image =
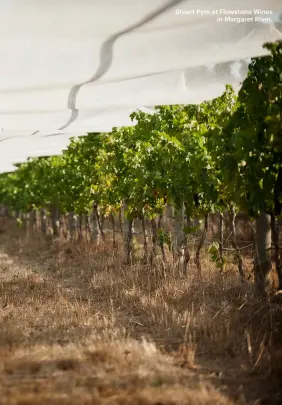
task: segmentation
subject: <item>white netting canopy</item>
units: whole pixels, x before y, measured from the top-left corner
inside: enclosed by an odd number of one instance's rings
[[[261,45],[282,38],[282,25],[279,19],[282,8],[281,0],[111,0],[1,0],[0,5],[0,172],[13,170],[13,163],[24,161],[27,157],[57,154],[67,145],[70,136],[84,134],[88,132],[109,131],[114,126],[131,125],[129,114],[140,107],[150,112],[150,106],[161,104],[197,103],[220,95],[224,90],[225,83],[238,87],[247,74],[247,58],[267,54]]]

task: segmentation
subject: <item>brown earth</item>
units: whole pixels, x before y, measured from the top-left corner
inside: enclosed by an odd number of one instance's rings
[[[282,403],[282,305],[277,301],[259,302],[253,297],[251,285],[242,285],[231,263],[221,276],[206,256],[202,261],[203,272],[202,281],[198,280],[196,271],[192,266],[187,277],[183,279],[170,265],[165,271],[157,263],[153,268],[137,263],[129,267],[122,264],[122,257],[114,256],[110,248],[102,247],[98,248],[82,242],[72,245],[58,241],[54,243],[42,239],[38,234],[26,236],[13,222],[1,219],[0,230],[0,405],[55,404],[113,404],[151,405],[262,404],[272,405]]]

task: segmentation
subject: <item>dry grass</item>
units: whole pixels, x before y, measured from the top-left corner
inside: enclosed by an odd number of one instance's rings
[[[7,404],[142,404],[166,405],[203,404],[280,404],[279,381],[282,376],[281,323],[282,315],[281,304],[274,302],[258,302],[253,298],[250,284],[242,286],[232,266],[221,277],[206,256],[203,260],[203,278],[200,283],[192,267],[187,278],[182,278],[171,266],[164,270],[158,263],[153,268],[137,263],[129,267],[122,264],[122,258],[114,255],[109,247],[98,248],[84,243],[72,245],[59,241],[53,244],[36,235],[28,238],[11,222],[1,220],[0,233],[0,404]]]

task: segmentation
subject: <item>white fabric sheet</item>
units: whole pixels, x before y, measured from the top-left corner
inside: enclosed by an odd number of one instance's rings
[[[247,65],[243,59],[267,54],[262,47],[264,42],[282,39],[281,23],[277,22],[282,9],[281,0],[127,0],[1,0],[0,5],[0,171],[10,167],[11,162],[33,155],[58,154],[61,149],[60,138],[67,140],[70,135],[94,131],[109,131],[114,126],[130,125],[129,113],[138,108],[160,104],[196,103],[219,96],[224,90],[225,84],[229,83],[238,88],[247,73]],[[61,133],[53,138],[54,142],[46,145],[44,134]],[[253,18],[252,22],[238,22],[224,21],[228,18]],[[256,22],[255,18],[269,19]]]

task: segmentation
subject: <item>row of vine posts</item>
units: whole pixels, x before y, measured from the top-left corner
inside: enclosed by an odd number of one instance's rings
[[[274,216],[262,216],[257,220],[255,225],[243,215],[236,217],[235,209],[226,214],[205,215],[204,220],[199,223],[199,219],[193,221],[185,215],[185,205],[182,210],[177,210],[170,206],[165,207],[164,214],[153,218],[128,219],[125,213],[126,206],[124,203],[120,210],[105,217],[96,204],[88,215],[61,214],[55,206],[49,213],[44,208],[39,211],[33,210],[26,214],[20,211],[10,213],[7,207],[2,206],[1,215],[15,218],[20,226],[24,228],[28,233],[41,232],[44,236],[51,235],[54,239],[62,237],[74,243],[84,240],[96,245],[107,244],[106,235],[110,234],[113,252],[115,255],[119,246],[117,234],[122,237],[125,262],[130,265],[135,258],[135,236],[141,235],[143,242],[143,250],[142,261],[153,266],[156,260],[160,261],[164,267],[169,263],[168,252],[171,253],[171,259],[173,264],[183,276],[187,275],[191,261],[195,263],[200,280],[202,273],[201,254],[206,246],[210,256],[221,274],[226,266],[225,250],[233,254],[233,261],[237,264],[239,276],[242,282],[246,282],[247,272],[244,263],[244,250],[254,251],[254,269],[262,264],[256,261],[260,259],[256,251],[260,249],[259,244],[268,245],[268,250],[262,249],[267,256],[271,250],[275,252],[270,254],[274,261],[279,283],[279,289],[281,289],[282,277],[282,258],[280,254],[279,241],[280,227]],[[246,228],[242,230],[239,238],[238,231],[244,225],[250,228],[248,234],[244,235]],[[261,268],[262,274],[260,281],[272,268]],[[260,226],[266,239],[257,238],[255,233],[260,232]],[[191,246],[195,246],[193,259]],[[265,232],[265,227],[269,228],[269,232]],[[213,229],[209,231],[209,223]],[[266,256],[263,263],[267,263]]]

